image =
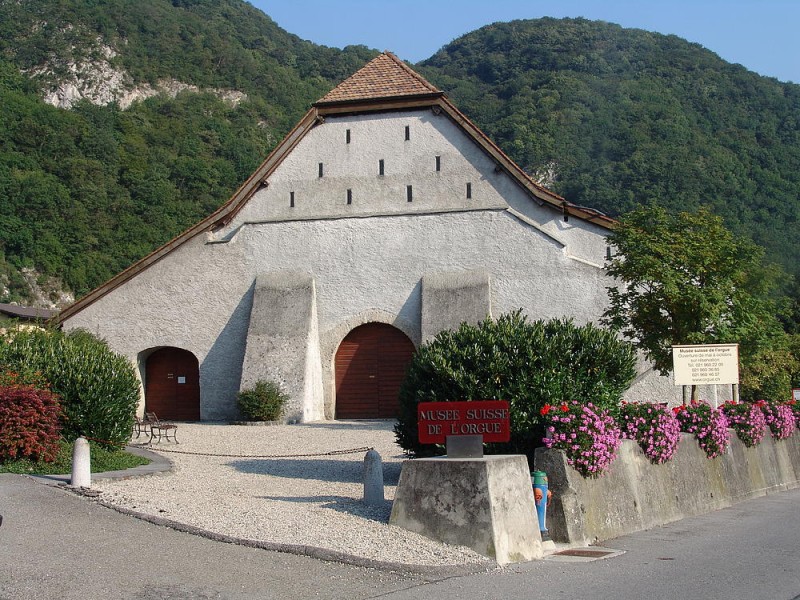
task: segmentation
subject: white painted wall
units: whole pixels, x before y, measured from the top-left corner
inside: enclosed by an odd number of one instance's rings
[[[193,352],[200,362],[202,419],[226,419],[236,417],[235,396],[239,389],[254,281],[258,274],[284,270],[311,273],[315,281],[320,357],[326,414],[331,415],[334,399],[333,355],[342,339],[356,325],[370,321],[394,323],[418,345],[420,341],[420,279],[427,273],[477,269],[489,272],[494,316],[520,308],[533,319],[570,316],[580,323],[597,320],[605,309],[607,280],[601,268],[605,255],[604,229],[573,217],[565,223],[559,210],[536,203],[446,116],[423,111],[329,118],[310,131],[227,227],[211,236],[199,235],[65,322],[65,328],[84,327],[108,340],[112,347],[135,361],[140,352],[159,346],[176,346]],[[385,177],[377,176],[379,157],[385,157]],[[405,185],[413,185],[414,201],[407,203]],[[346,189],[353,189],[353,205],[346,205]],[[472,182],[472,199],[466,199],[466,182]],[[295,191],[295,208],[289,208],[289,191]],[[441,156],[442,172],[435,172],[436,155]],[[318,178],[318,162],[325,164],[323,178]],[[410,141],[404,141],[405,126],[410,126]],[[351,144],[345,144],[346,129],[351,131]]]

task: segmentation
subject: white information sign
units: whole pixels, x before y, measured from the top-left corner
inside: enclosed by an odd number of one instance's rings
[[[738,351],[738,344],[714,344],[709,345],[673,346],[673,362],[675,381],[675,385],[714,385],[739,384]]]
[[[792,391],[792,396],[794,401],[800,402],[800,388],[793,388]]]

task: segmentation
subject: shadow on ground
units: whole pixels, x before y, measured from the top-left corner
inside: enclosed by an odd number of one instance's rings
[[[342,513],[350,514],[381,523],[388,523],[391,512],[392,502],[385,499],[381,504],[374,506],[365,504],[362,500],[343,496],[300,496],[294,497],[272,496],[261,496],[262,500],[279,501],[306,504],[319,504],[321,508],[330,509]]]
[[[364,465],[362,460],[354,460],[318,459],[314,458],[304,459],[259,459],[237,460],[232,461],[226,464],[243,473],[268,475],[278,477],[348,483],[363,483],[364,472]],[[384,485],[397,485],[401,469],[401,463],[383,463]]]

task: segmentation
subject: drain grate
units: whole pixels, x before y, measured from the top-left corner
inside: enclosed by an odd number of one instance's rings
[[[614,551],[604,550],[600,550],[581,548],[583,549],[570,549],[561,551],[554,554],[560,556],[572,556],[576,557],[599,558],[614,553]]]

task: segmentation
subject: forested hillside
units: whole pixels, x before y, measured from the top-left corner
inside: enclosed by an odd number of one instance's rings
[[[318,46],[285,32],[260,11],[239,0],[0,0],[0,302],[32,300],[22,272],[56,279],[79,296],[182,231],[226,200],[313,102],[377,53],[361,46],[339,50]],[[752,237],[793,273],[798,272],[800,192],[800,86],[758,76],[682,39],[580,19],[541,19],[490,25],[458,39],[415,68],[442,89],[522,167],[576,204],[594,207],[616,216],[641,203],[657,202],[674,210],[708,204],[737,232]]]
[[[542,174],[553,189],[574,203],[591,206],[615,217],[640,204],[655,202],[675,211],[709,204],[735,232],[747,235],[768,249],[768,255],[796,274],[800,263],[800,85],[782,83],[723,61],[713,53],[680,38],[580,19],[542,19],[489,25],[452,42],[417,68],[440,87],[528,172]]]
[[[211,212],[241,184],[314,101],[376,54],[360,46],[341,50],[317,46],[286,33],[260,11],[239,0],[136,0],[107,0],[96,2],[70,0],[0,1],[0,291],[0,302],[32,301],[29,287],[22,278],[23,269],[38,276],[41,285],[56,276],[50,287],[63,286],[80,296]],[[144,96],[160,88],[179,88],[188,84],[198,90],[152,96],[121,110],[118,103],[99,104],[127,93]],[[47,94],[57,96],[70,88],[83,94],[68,111],[43,102]]]

